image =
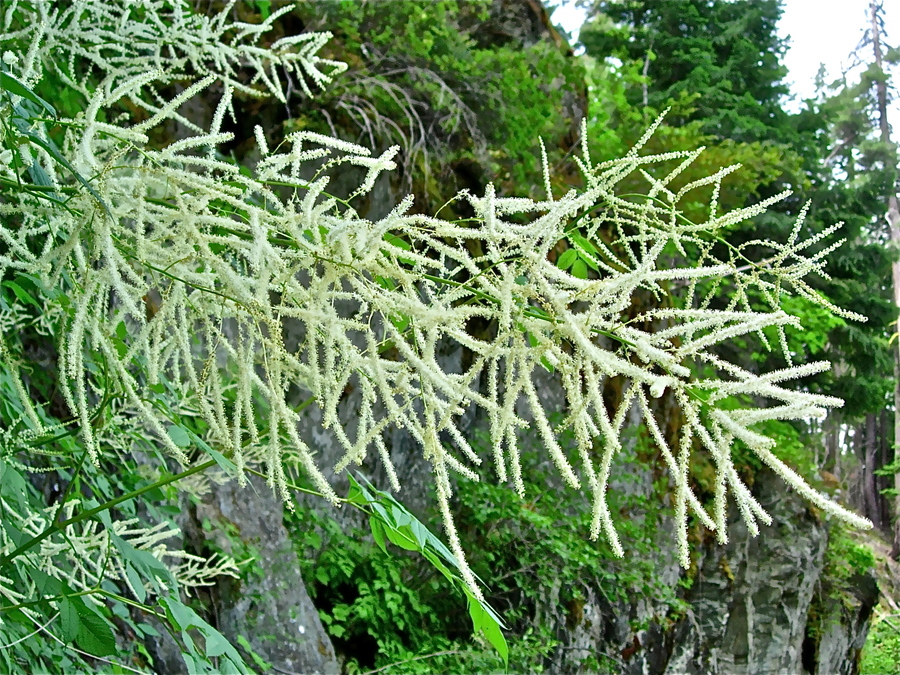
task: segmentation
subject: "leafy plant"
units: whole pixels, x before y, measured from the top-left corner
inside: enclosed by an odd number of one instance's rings
[[[578,164],[584,184],[557,199],[544,153],[544,200],[499,197],[492,184],[481,197],[463,191],[454,198],[475,215],[455,221],[412,214],[408,197],[381,220],[364,219],[357,210],[381,173],[394,168],[395,146],[376,156],[359,145],[300,129],[271,150],[260,126],[255,130],[261,158],[253,172],[221,157],[217,149],[233,136],[223,130],[236,91],[285,100],[278,69],[295,74],[305,92],[328,86],[344,66],[316,55],[329,36],[305,34],[257,45],[283,7],[256,25],[229,21],[229,6],[212,19],[162,0],[123,4],[89,1],[57,10],[49,3],[21,2],[4,9],[2,41],[8,73],[0,114],[6,147],[1,168],[0,277],[4,286],[2,371],[15,400],[3,430],[4,489],[0,595],[30,620],[61,614],[66,636],[78,641],[105,620],[80,611],[79,595],[110,599],[166,618],[190,670],[246,669],[236,651],[178,598],[183,583],[230,571],[227,563],[182,568],[161,562],[170,553],[154,548],[161,532],[109,514],[140,498],[214,469],[225,479],[263,468],[272,488],[287,498],[293,473],[305,474],[323,498],[340,503],[296,425],[305,407],[316,404],[323,425],[346,450],[336,473],[377,451],[394,489],[400,487],[384,441],[388,430],[402,428],[411,434],[432,466],[438,507],[450,545],[446,548],[391,497],[357,481],[349,499],[371,513],[375,541],[416,549],[467,596],[474,625],[506,658],[506,642],[466,559],[451,508],[451,471],[478,482],[481,457],[459,431],[457,420],[470,407],[486,414],[494,470],[523,496],[520,432],[531,425],[567,486],[589,485],[593,503],[589,531],[595,540],[603,532],[614,556],[624,555],[606,492],[629,410],[638,412],[672,476],[679,560],[689,567],[688,521],[691,514],[725,541],[726,496],[732,494],[751,533],[770,519],[735,469],[731,448],[739,441],[820,509],[863,528],[870,524],[811,488],[772,451],[775,442],[758,432],[760,423],[818,417],[841,400],[781,385],[829,368],[826,362],[793,366],[784,327],[799,323],[781,309],[792,294],[850,320],[863,318],[835,307],[804,279],[823,270],[825,250],[809,251],[835,228],[802,240],[803,211],[787,241],[729,242],[723,235],[737,223],[760,214],[788,193],[720,215],[717,200],[728,168],[676,187],[676,178],[701,155],[699,150],[640,155],[660,121],[622,158],[594,163],[585,140]],[[774,328],[788,368],[762,374],[748,371],[722,353],[729,340]],[[67,485],[58,506],[41,511],[22,475],[44,445],[60,449]],[[50,338],[58,368],[52,388],[37,387],[27,367],[28,331]],[[85,102],[82,114],[63,118],[35,92],[46,72],[60,79]],[[532,372],[548,365],[557,373],[566,396],[566,417],[554,425],[535,387]],[[102,480],[116,462],[133,461],[135,451],[152,460],[149,480],[123,491]],[[710,456],[715,469],[715,499],[711,515],[689,487],[693,454]],[[207,130],[184,117],[180,107],[216,87],[220,94]],[[669,396],[684,418],[674,448],[662,432],[653,400]],[[343,428],[337,410],[348,387],[362,392],[355,430]],[[471,364],[462,374],[441,362],[437,347],[449,342],[471,352]],[[172,120],[193,134],[157,148],[148,136]],[[339,195],[330,182],[350,167],[361,171],[358,185]],[[737,408],[730,404],[740,394],[775,400],[777,406]],[[623,384],[619,401],[609,409],[603,387],[613,379]],[[711,187],[711,200],[701,218],[690,194]],[[567,431],[574,436],[577,470],[557,439]],[[75,572],[77,586],[41,586],[34,569],[61,583]],[[135,600],[104,589],[105,581],[123,583]],[[159,90],[187,79],[192,83],[168,99]],[[555,260],[555,252],[566,239],[575,258]],[[721,308],[713,291],[726,284],[732,291]],[[129,111],[109,120],[103,110]],[[475,322],[491,326],[476,335]]]

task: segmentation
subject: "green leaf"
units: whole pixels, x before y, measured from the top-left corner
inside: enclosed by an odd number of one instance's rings
[[[0,461],[0,494],[8,499],[14,498],[20,510],[23,511],[30,510],[28,484],[20,472],[4,461]],[[8,518],[4,518],[3,523],[5,526],[8,522]]]
[[[216,632],[206,637],[205,649],[207,657],[217,657],[225,654],[230,645],[223,635],[217,632]]]
[[[270,16],[271,8],[271,0],[256,0],[255,3],[260,14],[262,19],[265,20]]]
[[[236,475],[237,471],[237,467],[230,459],[226,458],[223,454],[209,446],[205,441],[192,431],[185,430],[190,440],[213,459],[221,469],[231,476]]]
[[[580,258],[574,262],[571,267],[571,274],[575,277],[579,279],[587,279],[587,267],[584,261]]]
[[[392,505],[392,506],[391,512],[395,523],[398,528],[399,528],[409,524],[415,520],[413,516],[404,508],[398,504]]]
[[[385,541],[385,534],[384,527],[379,519],[373,516],[369,518],[370,528],[372,532],[375,542],[384,553],[387,553]]]
[[[120,321],[117,325],[115,330],[116,334],[119,339],[124,341],[127,336],[128,332],[127,327],[124,321]]]
[[[413,519],[411,523],[409,523],[408,528],[412,533],[416,542],[417,542],[420,548],[424,548],[427,538],[428,531],[422,523],[416,519]]]
[[[120,358],[124,358],[128,351],[128,347],[126,343],[117,337],[113,337],[112,341],[117,353]]]
[[[188,433],[183,427],[176,425],[168,425],[167,432],[170,438],[175,445],[181,448],[189,447],[191,445]]]
[[[152,625],[145,623],[140,623],[136,625],[145,636],[157,637],[161,635]]]
[[[79,633],[81,626],[81,621],[74,603],[70,598],[66,597],[59,602],[61,639],[67,644],[75,640]]]
[[[41,310],[41,307],[33,297],[23,289],[20,285],[13,281],[6,281],[1,284],[9,288],[10,288],[21,302],[32,305]]]
[[[172,596],[160,597],[160,605],[165,609],[166,615],[173,627],[181,631],[183,639],[196,660],[195,667],[201,666],[204,660],[196,651],[193,641],[187,631],[192,628],[198,630],[205,638],[208,656],[226,656],[235,666],[235,672],[242,673],[250,673],[237,651],[222,634],[201,618],[191,609]]]
[[[569,240],[579,248],[589,255],[596,255],[598,252],[597,248],[585,237],[576,232],[569,235]]]
[[[394,527],[386,527],[386,533],[389,540],[396,545],[406,550],[415,551],[421,550],[419,546],[414,540],[412,536],[402,532]]]
[[[477,599],[461,577],[453,573],[449,567],[442,562],[441,557],[454,569],[459,570],[460,564],[444,543],[392,496],[375,488],[361,474],[358,482],[352,475],[348,475],[350,486],[347,499],[359,505],[370,507],[374,512],[370,517],[370,525],[376,542],[385,552],[384,537],[400,548],[422,553],[427,560],[451,582],[460,586],[468,598],[470,615],[476,632],[481,631],[508,666],[508,646],[502,632],[502,620],[488,604]],[[339,626],[333,626],[328,629],[332,636],[339,637]],[[327,578],[323,580],[317,572],[324,568],[318,567],[316,575],[323,584],[327,584]],[[323,617],[324,624],[329,622]]]
[[[160,591],[163,587],[159,585],[158,581],[164,582],[165,587],[173,589],[177,587],[177,582],[167,567],[148,551],[138,549],[118,535],[110,531],[110,537],[113,544],[125,560],[133,567],[135,572],[141,574],[147,580],[155,584]]]
[[[411,320],[409,316],[404,314],[398,314],[390,318],[391,322],[399,332],[403,332],[407,329],[410,324]]]
[[[114,633],[109,623],[86,605],[79,597],[75,603],[80,621],[80,627],[75,641],[80,648],[96,656],[108,656],[116,653],[117,649]]]
[[[38,105],[43,108],[54,118],[58,117],[57,113],[54,107],[32,91],[29,87],[7,72],[0,72],[0,88],[26,99]]]
[[[236,639],[237,643],[249,654],[258,668],[264,672],[272,668],[273,664],[269,663],[253,650],[251,645],[245,636],[241,634],[239,634]]]
[[[36,160],[28,169],[28,172],[32,180],[34,185],[52,189],[53,185],[52,180],[45,170]],[[52,191],[47,194],[56,199],[60,197]]]
[[[203,671],[190,655],[186,652],[182,651],[181,656],[185,663],[189,675],[194,675]]]
[[[468,588],[464,587],[468,600],[469,613],[476,633],[481,631],[487,640],[497,651],[503,660],[506,667],[508,667],[509,651],[508,645],[502,632],[499,619],[490,607],[476,598]]]
[[[574,264],[578,257],[577,251],[573,248],[569,248],[557,259],[557,267],[564,270],[569,268]]]
[[[29,574],[34,582],[36,590],[46,596],[56,596],[62,594],[64,585],[57,579],[36,568],[30,568]]]
[[[384,236],[384,240],[393,246],[407,251],[411,250],[411,245],[406,241],[395,235],[387,232]]]
[[[379,285],[387,290],[393,290],[396,286],[396,282],[392,279],[377,275],[376,274],[375,280]]]
[[[144,603],[146,596],[146,590],[143,582],[131,564],[127,564],[125,567],[125,574],[135,594],[136,598],[139,602]]]

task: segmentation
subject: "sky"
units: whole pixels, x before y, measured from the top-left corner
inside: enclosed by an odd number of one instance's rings
[[[802,98],[812,96],[815,91],[814,81],[820,65],[824,62],[828,75],[827,82],[840,76],[843,69],[848,68],[852,62],[850,54],[855,49],[868,25],[868,0],[783,0],[784,12],[779,25],[779,35],[790,38],[790,46],[783,60],[789,71],[787,79],[797,99],[786,104],[787,110],[796,110]],[[572,0],[561,0],[562,4],[552,13],[552,20],[573,35],[573,43],[584,17],[583,10],[576,9]],[[885,0],[886,42],[893,46],[900,46],[900,0]],[[900,95],[887,114],[892,123],[894,140],[900,140]],[[895,68],[894,83],[900,90],[900,68]],[[871,50],[870,46],[866,51],[865,58],[870,58]]]

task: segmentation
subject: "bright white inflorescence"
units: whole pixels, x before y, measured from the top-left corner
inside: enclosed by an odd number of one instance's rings
[[[793,292],[847,317],[803,282],[809,273],[821,273],[825,252],[803,255],[814,240],[798,241],[803,216],[789,241],[727,246],[718,237],[722,229],[759,214],[784,195],[720,216],[714,199],[706,222],[689,222],[677,206],[688,190],[712,184],[716,195],[727,170],[674,192],[668,186],[698,152],[639,156],[648,135],[624,158],[595,164],[583,153],[584,188],[542,202],[500,197],[490,185],[483,196],[460,193],[477,217],[456,223],[411,213],[410,197],[379,221],[359,217],[350,201],[369,192],[380,173],[394,168],[395,147],[377,157],[361,146],[302,131],[271,152],[257,130],[262,159],[250,177],[215,153],[232,136],[220,130],[234,90],[259,92],[236,76],[236,68],[249,68],[272,96],[283,97],[276,64],[322,86],[329,81],[315,52],[328,36],[302,35],[262,49],[254,41],[269,27],[226,23],[226,12],[209,20],[170,9],[167,2],[114,3],[83,0],[61,10],[53,3],[36,3],[38,22],[23,30],[31,44],[19,76],[29,82],[54,63],[66,82],[91,100],[82,118],[70,121],[62,153],[105,202],[82,190],[67,200],[68,212],[37,198],[4,205],[0,231],[0,277],[18,271],[38,276],[46,289],[63,288],[75,307],[60,346],[62,386],[93,457],[101,453],[88,421],[103,392],[85,361],[98,352],[110,366],[110,380],[153,436],[183,463],[189,460],[166,432],[166,421],[149,403],[148,387],[164,385],[197,407],[209,430],[205,441],[243,465],[248,448],[263,449],[272,484],[286,494],[284,457],[295,457],[323,494],[336,499],[298,427],[299,414],[289,403],[289,389],[308,391],[346,452],[335,471],[363,461],[374,446],[399,489],[383,439],[389,428],[403,428],[417,440],[434,469],[438,498],[452,549],[467,570],[451,513],[451,471],[477,480],[481,459],[458,430],[459,416],[474,405],[487,415],[496,473],[523,492],[517,437],[521,428],[532,424],[567,484],[587,483],[593,496],[592,537],[603,533],[617,555],[623,553],[605,497],[627,412],[638,410],[673,475],[679,560],[689,564],[687,524],[691,513],[726,541],[726,495],[731,493],[752,533],[771,520],[739,476],[731,459],[732,444],[740,440],[811,503],[863,528],[869,523],[814,490],[772,453],[773,442],[752,428],[761,421],[818,417],[841,400],[785,387],[783,383],[823,371],[828,363],[802,364],[760,376],[726,360],[720,347],[731,339],[774,326],[785,348],[784,327],[797,321],[780,310],[780,297]],[[597,273],[578,279],[551,262],[554,249],[576,227],[591,244],[583,253]],[[535,388],[533,372],[546,366],[554,368],[568,398],[564,421],[553,426]],[[714,508],[709,514],[689,485],[690,456],[699,450],[713,457],[717,474]],[[216,84],[224,91],[209,130],[198,130],[178,113],[180,106]],[[661,429],[652,400],[671,395],[684,417],[675,447]],[[172,118],[198,132],[159,150],[147,146],[146,132]],[[147,111],[150,118],[130,126],[98,120],[99,111],[124,99]],[[361,185],[345,200],[327,192],[334,168],[361,172]],[[452,342],[473,354],[466,372],[449,372],[438,353]],[[343,426],[337,412],[348,385],[361,392],[355,429]],[[33,148],[56,190],[78,185],[44,152]],[[644,198],[617,196],[617,183],[636,172],[649,181]],[[637,294],[672,298],[680,299],[625,320]],[[202,77],[172,100],[163,100],[156,87],[185,77],[185,72]],[[607,410],[602,390],[611,377],[627,382],[618,409]],[[744,266],[747,246],[772,250],[765,264]],[[734,408],[737,394],[776,401],[771,407]],[[716,279],[733,288],[731,304],[714,306]],[[570,459],[557,437],[570,429],[577,441],[577,455]],[[684,162],[663,178],[653,178],[651,170],[674,159]],[[751,310],[751,297],[767,300],[772,311]],[[116,341],[119,322],[127,326],[126,350]],[[492,330],[476,336],[470,326],[479,322]],[[161,299],[152,313],[146,307],[150,295]],[[287,323],[300,341],[285,341]],[[264,408],[268,429],[257,427]]]

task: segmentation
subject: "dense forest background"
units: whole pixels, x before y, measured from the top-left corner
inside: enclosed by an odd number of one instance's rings
[[[616,461],[611,499],[626,553],[624,560],[587,538],[589,511],[585,496],[562,486],[535,440],[523,455],[526,498],[522,500],[485,470],[480,483],[457,479],[454,509],[468,562],[487,588],[486,600],[503,617],[511,672],[620,673],[745,672],[890,673],[900,664],[900,458],[896,452],[897,306],[894,301],[897,227],[898,154],[887,127],[885,100],[895,94],[886,67],[900,58],[879,32],[879,4],[873,3],[872,25],[857,55],[867,66],[858,80],[827,82],[796,112],[788,112],[779,0],[599,0],[589,4],[578,56],[539,0],[306,1],[277,20],[273,39],[306,31],[331,31],[324,55],[350,65],[330,87],[309,98],[298,86],[284,103],[236,95],[237,118],[223,123],[236,137],[221,152],[248,167],[260,160],[252,128],[260,124],[271,147],[291,131],[306,130],[335,136],[380,151],[399,144],[399,170],[381,178],[360,213],[371,218],[385,215],[409,192],[417,213],[468,218],[465,202],[446,203],[459,189],[480,195],[491,182],[500,196],[537,196],[543,191],[540,138],[547,152],[553,189],[561,194],[581,180],[571,159],[584,142],[597,161],[623,156],[664,111],[666,119],[646,146],[647,153],[707,148],[679,179],[685,184],[732,164],[742,165],[724,180],[718,202],[723,211],[757,203],[790,187],[793,196],[727,233],[732,243],[787,239],[806,204],[805,238],[843,220],[843,230],[812,245],[823,251],[842,237],[815,289],[836,305],[869,317],[865,324],[850,322],[802,298],[790,297],[783,308],[802,320],[803,330],[788,328],[787,341],[794,360],[828,359],[833,370],[805,378],[802,387],[847,401],[824,420],[806,423],[766,422],[764,432],[778,441],[778,455],[812,484],[869,518],[876,528],[865,535],[829,520],[784,487],[750,452],[740,458],[740,471],[776,520],[757,540],[738,528],[727,546],[720,546],[697,526],[689,532],[695,555],[686,571],[674,560],[668,473],[646,432],[634,427],[626,453]],[[184,603],[238,647],[247,664],[260,672],[429,673],[501,672],[505,666],[492,645],[472,630],[466,599],[420,554],[375,541],[363,514],[296,492],[294,510],[286,510],[261,480],[242,489],[229,483],[189,496],[171,487],[154,492],[151,509],[135,516],[178,523],[184,550],[201,556],[225,553],[236,559],[241,573],[200,589]],[[154,618],[123,608],[109,614],[116,629],[116,658],[141,672],[185,673],[179,647]],[[389,448],[404,488],[395,496],[413,517],[440,533],[427,467],[416,455],[409,437],[397,431]],[[75,672],[118,667],[70,652],[48,640],[31,640],[5,653],[9,667]],[[733,358],[748,370],[790,366],[766,345],[775,333],[735,342]],[[232,11],[243,21],[267,18],[279,2],[237,2]],[[694,490],[707,501],[714,491],[712,466],[693,466]],[[464,431],[477,451],[487,447],[484,420],[471,416]],[[591,274],[587,260],[562,248],[554,253],[576,274]],[[325,459],[337,452],[311,422],[306,432]],[[381,489],[389,484],[382,466],[365,464],[360,473]],[[140,478],[123,473],[96,491],[132,489]],[[185,117],[201,124],[213,115],[214,103],[184,109]],[[559,389],[548,372],[540,390],[552,402]],[[36,374],[31,387],[53,390],[52,374]],[[196,0],[195,12],[213,12],[224,3]],[[52,502],[55,488],[37,477],[34,486]],[[329,476],[341,495],[351,488],[346,476]],[[352,419],[356,394],[348,390],[343,411]],[[185,134],[172,122],[160,144]],[[610,383],[610,406],[623,393]],[[464,364],[466,353],[447,353]]]

